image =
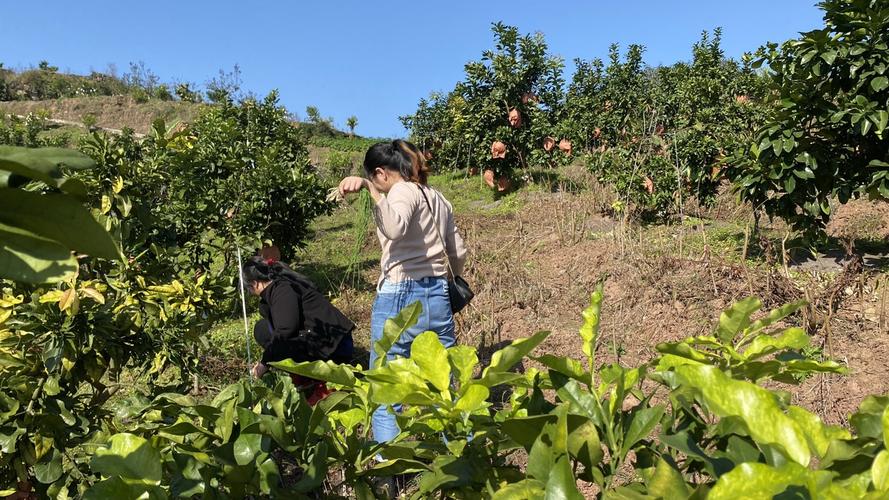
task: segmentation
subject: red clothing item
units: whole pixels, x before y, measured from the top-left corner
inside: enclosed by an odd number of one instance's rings
[[[306,397],[308,403],[313,406],[335,391],[326,386],[326,383],[322,381],[305,377],[295,374],[290,374],[291,378],[294,384]]]

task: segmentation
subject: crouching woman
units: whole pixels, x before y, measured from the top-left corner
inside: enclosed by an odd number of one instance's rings
[[[320,360],[329,360],[339,363],[351,363],[354,349],[352,335],[355,325],[325,297],[309,279],[293,271],[283,263],[254,256],[243,263],[242,268],[245,286],[249,292],[260,297],[259,311],[262,318],[254,327],[254,337],[263,350],[261,361],[252,368],[254,377],[260,377],[268,371],[271,362],[292,359],[297,362]]]

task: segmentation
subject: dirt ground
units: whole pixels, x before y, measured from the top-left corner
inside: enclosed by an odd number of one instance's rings
[[[466,215],[457,218],[470,252],[467,275],[477,294],[472,306],[458,318],[461,342],[479,346],[487,356],[509,341],[544,329],[554,332],[537,351],[581,358],[580,314],[599,279],[606,278],[602,325],[596,358],[601,362],[621,361],[625,365],[640,364],[656,356],[656,344],[711,332],[723,308],[752,294],[761,298],[766,309],[806,297],[813,305],[806,314],[791,318],[791,323],[806,328],[824,355],[848,366],[848,376],[815,376],[790,389],[795,403],[816,412],[828,423],[843,424],[866,395],[889,393],[889,344],[889,307],[887,303],[889,275],[868,269],[860,273],[845,272],[841,267],[827,271],[783,268],[778,257],[763,255],[761,263],[747,261],[747,265],[724,251],[714,251],[705,243],[701,252],[690,241],[701,234],[681,225],[658,232],[656,238],[650,229],[624,225],[599,214],[591,193],[529,193],[527,203],[517,214],[499,217]],[[847,214],[841,209],[831,229],[839,232],[854,229],[846,226],[868,215],[889,227],[889,217],[876,206],[856,205]]]

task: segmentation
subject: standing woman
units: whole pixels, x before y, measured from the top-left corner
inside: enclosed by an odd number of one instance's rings
[[[377,143],[367,151],[364,162],[365,177],[347,177],[340,182],[339,190],[342,195],[367,189],[374,201],[373,213],[382,250],[381,271],[372,312],[370,361],[373,366],[376,356],[372,346],[382,338],[385,321],[397,315],[403,308],[419,300],[422,306],[422,313],[417,324],[404,333],[393,345],[386,358],[409,357],[413,339],[424,331],[435,331],[444,346],[449,347],[455,343],[455,326],[447,289],[448,265],[455,275],[461,275],[465,262],[466,250],[455,225],[452,206],[441,193],[427,186],[428,169],[422,155],[414,145],[403,140]],[[373,416],[373,431],[376,442],[389,442],[400,433],[394,415],[387,407],[379,407]],[[400,411],[400,404],[393,410]]]

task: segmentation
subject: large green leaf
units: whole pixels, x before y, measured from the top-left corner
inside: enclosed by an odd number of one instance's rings
[[[29,148],[10,146],[0,146],[0,171],[5,171],[20,175],[27,178],[41,181],[53,186],[68,190],[77,184],[65,185],[69,181],[62,176],[61,165],[74,170],[94,168],[95,164],[91,158],[77,151],[64,148]],[[7,184],[0,184],[1,187]],[[79,187],[75,191],[80,191]]]
[[[884,449],[880,451],[878,455],[875,458],[871,468],[871,473],[873,484],[877,491],[885,492],[889,491],[889,451]]]
[[[629,424],[625,433],[621,451],[624,454],[628,453],[639,441],[646,438],[654,429],[658,424],[663,415],[665,410],[663,406],[658,405],[653,407],[644,408],[632,412],[629,417]]]
[[[262,451],[262,434],[242,433],[238,437],[234,442],[233,447],[233,451],[235,460],[238,465],[247,465],[253,463],[257,457]]]
[[[34,465],[34,475],[38,482],[45,484],[50,484],[58,480],[63,475],[62,458],[62,454],[59,450],[53,449],[52,452],[45,455],[41,461]]]
[[[583,465],[586,470],[590,470],[596,466],[602,459],[604,455],[598,432],[593,422],[585,417],[569,413],[567,416],[568,436],[567,447],[570,455]]]
[[[448,353],[440,341],[436,332],[426,331],[415,338],[411,345],[411,358],[419,367],[422,374],[435,388],[442,392],[446,391],[450,383],[450,365],[448,361]]]
[[[760,444],[776,446],[784,452],[788,458],[802,465],[808,465],[811,457],[807,437],[797,422],[782,411],[774,394],[767,390],[751,383],[732,379],[716,367],[703,365],[697,366],[685,365],[674,369],[682,383],[697,390],[703,405],[710,411],[720,417],[738,417],[745,423],[751,436]]]
[[[525,479],[516,483],[509,484],[497,490],[491,498],[491,500],[536,500],[544,496],[545,484],[539,480],[533,479]]]
[[[350,387],[354,385],[356,381],[352,368],[346,365],[341,365],[331,361],[324,361],[320,360],[305,362],[296,362],[291,359],[269,363],[274,367],[292,373],[344,386]]]
[[[514,417],[503,421],[500,425],[500,429],[512,439],[529,451],[537,439],[542,434],[544,427],[548,424],[554,424],[557,420],[557,416],[549,414],[521,417]]]
[[[157,484],[162,478],[161,457],[159,452],[144,438],[128,433],[122,433],[111,436],[110,445],[106,448],[99,448],[93,457],[91,463],[91,469],[107,477],[119,477],[124,479]]]
[[[0,277],[26,283],[49,283],[62,281],[70,278],[77,271],[77,261],[70,250],[60,244],[27,231],[0,223]]]
[[[541,331],[529,337],[516,340],[509,345],[498,351],[493,354],[490,365],[484,371],[480,382],[490,387],[494,386],[496,381],[495,374],[508,372],[512,367],[520,361],[549,336],[551,332]]]
[[[830,480],[832,473],[824,471],[811,471],[796,463],[790,463],[778,468],[758,463],[745,463],[739,465],[729,472],[721,476],[708,495],[707,500],[765,499],[771,499],[791,490],[799,494],[799,487],[805,488],[807,495],[803,498],[811,498],[821,490],[820,485],[826,484]]]
[[[19,228],[64,245],[69,249],[95,256],[110,259],[119,259],[121,254],[115,242],[107,232],[78,201],[65,195],[55,194],[41,194],[10,188],[0,188],[0,223]]]
[[[724,342],[731,342],[734,338],[751,324],[750,316],[761,308],[762,304],[758,298],[754,297],[749,297],[734,304],[723,312],[720,317],[716,333],[717,337]]]
[[[846,440],[851,439],[851,435],[848,430],[838,427],[825,425],[817,415],[797,406],[790,406],[787,413],[804,431],[811,449],[816,452],[819,457],[824,457],[827,453],[831,442],[839,439]]]
[[[556,356],[547,354],[538,357],[534,357],[535,361],[539,362],[551,370],[554,370],[581,382],[586,383],[590,383],[590,374],[584,370],[582,364],[573,358],[561,356]]]
[[[377,356],[376,364],[373,368],[386,363],[387,359],[387,354],[391,348],[406,331],[417,323],[422,312],[422,305],[418,300],[403,309],[396,316],[385,321],[383,335],[381,339],[375,343],[372,347]]]
[[[489,390],[485,385],[473,383],[466,386],[462,392],[462,396],[458,399],[455,405],[456,410],[467,412],[473,412],[483,407],[485,404],[490,394]]]
[[[466,385],[472,377],[475,366],[478,364],[478,357],[475,349],[469,346],[462,345],[458,345],[447,349],[448,359],[452,368],[456,373],[461,386]]]
[[[755,337],[743,354],[745,358],[752,360],[775,352],[779,350],[790,349],[801,349],[809,345],[810,340],[808,335],[800,328],[793,328],[785,329],[778,338],[770,335],[762,335]]]
[[[529,454],[528,463],[528,473],[536,479],[546,481],[544,498],[548,500],[565,499],[579,500],[583,498],[576,486],[576,480],[573,474],[568,452],[568,428],[567,424],[568,406],[563,404],[554,411],[557,417],[557,421],[545,425],[542,433],[535,442]]]
[[[83,500],[95,500],[122,499],[128,500],[145,499],[152,500],[166,498],[162,490],[160,492],[158,487],[149,485],[129,482],[119,477],[112,477],[96,483],[85,492],[83,496]]]
[[[684,479],[681,473],[663,459],[659,458],[652,477],[646,482],[648,494],[659,498],[670,499],[685,499],[692,493],[691,489]]]
[[[450,488],[454,488],[467,485],[476,471],[475,470],[472,463],[466,458],[443,455],[436,457],[431,466],[431,471],[420,476],[418,494],[425,494]]]
[[[850,423],[855,430],[858,437],[864,437],[876,440],[884,440],[884,435],[883,416],[889,406],[889,396],[868,396],[862,401],[857,412],[850,417]]]
[[[585,416],[595,424],[600,427],[605,426],[605,417],[603,411],[594,394],[580,385],[576,380],[570,379],[566,376],[558,372],[550,372],[549,375],[555,389],[560,399],[570,404],[571,412]]]

